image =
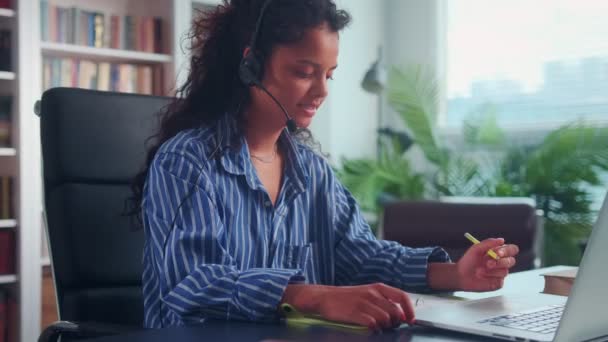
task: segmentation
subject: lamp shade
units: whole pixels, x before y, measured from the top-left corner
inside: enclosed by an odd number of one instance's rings
[[[362,88],[367,91],[374,94],[379,94],[384,88],[386,84],[387,80],[387,74],[385,69],[380,65],[379,61],[375,61],[372,65],[368,70],[365,75],[361,83]]]

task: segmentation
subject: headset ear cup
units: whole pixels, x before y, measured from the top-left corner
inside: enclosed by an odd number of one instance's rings
[[[257,58],[251,53],[243,58],[239,66],[239,76],[241,80],[245,85],[250,86],[254,86],[261,82],[260,78],[261,70],[260,64]]]

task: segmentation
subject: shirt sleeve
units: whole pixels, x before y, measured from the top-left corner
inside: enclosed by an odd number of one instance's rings
[[[146,241],[150,244],[159,278],[161,301],[184,321],[199,321],[203,318],[236,319],[258,321],[273,320],[277,318],[277,307],[289,282],[302,282],[304,278],[300,269],[278,269],[258,268],[241,270],[225,246],[226,233],[216,206],[207,189],[211,189],[208,178],[198,165],[184,156],[172,153],[164,153],[157,157],[151,166],[147,189],[149,195],[143,210],[148,224],[146,228]]]
[[[336,257],[336,279],[339,285],[369,284],[375,282],[380,282],[412,292],[426,292],[430,290],[427,277],[428,262],[450,262],[450,257],[441,247],[413,248],[407,247],[395,242],[376,239],[367,223],[362,216],[356,201],[350,193],[336,179],[334,188],[336,202],[335,223],[337,240]]]

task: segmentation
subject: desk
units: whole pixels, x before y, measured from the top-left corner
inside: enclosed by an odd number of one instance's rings
[[[123,335],[87,340],[99,342],[160,342],[171,341],[190,342],[213,341],[229,342],[236,341],[313,341],[317,342],[330,341],[407,341],[421,342],[442,341],[487,341],[492,339],[485,337],[479,337],[466,334],[451,332],[416,326],[411,328],[405,325],[398,329],[377,334],[369,333],[362,334],[335,330],[318,327],[302,330],[277,324],[259,324],[244,322],[208,321],[202,325],[149,330]],[[456,292],[456,295],[472,299],[485,298],[504,294],[541,292],[544,287],[544,280],[541,274],[548,272],[559,271],[568,268],[563,266],[546,268],[516,273],[508,276],[505,281],[505,286],[497,291],[482,293]]]

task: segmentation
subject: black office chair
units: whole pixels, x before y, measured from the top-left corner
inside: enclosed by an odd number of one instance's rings
[[[105,92],[71,88],[55,88],[44,92],[39,108],[44,176],[44,200],[53,273],[60,321],[48,327],[40,336],[39,341],[53,341],[60,335],[63,340],[112,334],[143,328],[143,302],[141,285],[143,234],[142,230],[133,231],[131,218],[122,215],[126,198],[130,195],[130,183],[145,161],[145,140],[154,133],[158,123],[157,112],[169,102],[169,98]]]

